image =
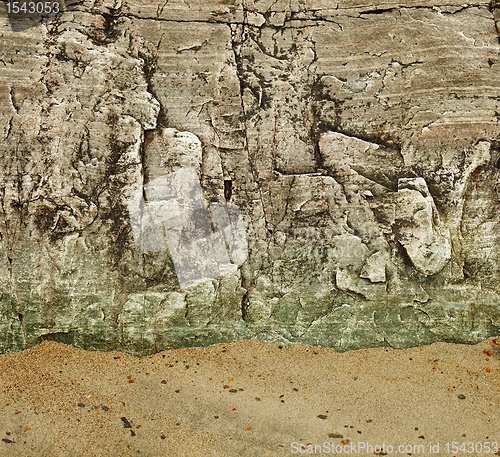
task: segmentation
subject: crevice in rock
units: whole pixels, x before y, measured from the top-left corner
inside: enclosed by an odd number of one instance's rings
[[[247,29],[248,19],[245,11],[245,17],[244,24],[237,25],[229,24],[229,28],[231,37],[231,43],[236,69],[236,74],[239,84],[241,112],[242,114],[242,121],[244,132],[244,148],[248,159],[248,163],[254,182],[258,182],[258,175],[250,153],[248,134],[247,115],[247,111],[244,100],[244,72],[242,60],[240,52],[240,47],[247,38]],[[247,290],[241,301],[242,320],[245,321],[247,315],[248,299],[248,295],[253,283],[252,274],[249,269],[240,268],[241,274],[241,287]],[[260,204],[265,208],[261,185],[257,191],[260,198]],[[245,192],[247,192],[247,185],[244,184]],[[248,197],[251,200],[250,194]]]
[[[247,321],[247,312],[249,304],[249,289],[245,289],[247,290],[243,296],[241,300],[241,305],[240,303],[242,320],[245,322]]]
[[[493,15],[493,19],[495,23],[495,27],[499,44],[500,44],[500,1],[498,0],[492,0],[489,6],[489,10]]]
[[[21,331],[23,337],[23,341],[24,345],[26,345],[27,339],[28,337],[24,323],[24,314],[18,311],[18,318]]]
[[[230,25],[231,41],[236,68],[236,75],[239,82],[240,98],[240,102],[242,114],[242,121],[244,130],[245,144],[244,146],[248,157],[249,163],[254,179],[257,178],[253,163],[250,157],[248,136],[247,115],[244,100],[243,85],[244,73],[240,53],[238,49],[246,38],[245,30],[245,26],[234,29]]]
[[[280,177],[285,177],[306,176],[312,176],[310,177],[326,175],[325,171],[321,169],[322,171],[306,172],[295,172],[291,171],[283,172],[278,169],[273,170],[276,175]]]
[[[373,9],[369,9],[360,13],[360,18],[365,19],[361,16],[378,15],[389,13],[396,11],[400,11],[402,7],[400,7],[381,8],[377,6]]]
[[[185,19],[187,20],[177,19],[169,19],[156,17],[146,16],[140,16],[136,14],[128,12],[120,15],[123,17],[134,18],[139,20],[154,21],[162,22],[183,23],[189,23],[198,24],[202,23],[231,25],[232,24],[243,25],[246,23],[242,22],[219,21],[214,19],[210,20],[193,20]]]
[[[7,123],[7,127],[6,132],[4,139],[5,140],[7,140],[9,137],[11,133],[12,129],[13,118],[11,117]]]
[[[490,165],[498,169],[500,169],[500,139],[496,140],[492,140],[491,143],[491,147],[490,151],[491,155],[491,163]]]
[[[158,52],[162,41],[163,35],[156,46],[156,49],[145,49],[139,48],[138,55],[144,64],[142,68],[147,86],[147,90],[151,95],[159,104],[160,107],[156,121],[156,127],[152,129],[144,130],[144,136],[141,148],[141,153],[143,180],[143,184],[147,184],[146,153],[147,147],[153,139],[157,132],[161,132],[162,128],[166,127],[168,123],[167,118],[166,110],[160,101],[160,97],[156,93],[153,81],[153,77],[157,69],[158,59]]]
[[[9,98],[11,105],[14,110],[16,114],[19,114],[20,107],[15,99],[14,88],[15,87],[11,87],[9,91]]]
[[[157,10],[157,18],[159,18],[160,17],[169,1],[170,0],[165,0],[165,1],[162,5],[158,5]]]
[[[37,345],[44,341],[51,341],[66,344],[74,344],[76,333],[75,335],[75,331],[69,331],[63,332],[51,332],[40,335],[37,339]]]

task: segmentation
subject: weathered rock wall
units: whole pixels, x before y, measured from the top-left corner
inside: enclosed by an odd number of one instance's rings
[[[66,0],[63,14],[15,27],[13,15],[0,14],[0,286],[0,351],[22,350],[46,338],[92,349],[119,349],[142,355],[172,347],[203,345],[257,336],[261,339],[310,343],[343,350],[382,345],[405,347],[440,341],[475,342],[500,332],[500,203],[497,189],[500,164],[500,3],[475,0],[465,5],[455,0],[370,3],[364,1],[288,0],[172,0],[168,1]],[[232,269],[219,257],[217,273],[206,272],[206,279],[184,288],[173,243],[155,249],[163,229],[179,242],[186,227],[201,240],[211,238],[216,208],[239,208],[246,237],[244,255],[232,250]],[[172,205],[160,233],[146,226],[144,215],[167,207],[164,194],[137,200],[138,222],[131,218],[131,199],[162,177],[187,169],[197,172],[205,200],[191,210],[213,215],[185,224]],[[200,243],[191,245],[194,252],[208,255]],[[173,192],[177,210],[183,197]]]

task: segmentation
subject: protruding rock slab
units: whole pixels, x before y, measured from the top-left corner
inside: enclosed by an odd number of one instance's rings
[[[426,275],[432,275],[440,272],[451,259],[451,244],[449,231],[442,223],[431,195],[423,178],[404,178],[399,180],[398,187],[396,218],[395,228],[396,232],[396,238],[403,246],[416,269]]]

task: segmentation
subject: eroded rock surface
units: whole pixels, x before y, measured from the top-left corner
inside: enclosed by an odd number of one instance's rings
[[[396,222],[395,226],[396,238],[405,249],[414,267],[420,272],[426,275],[433,275],[440,272],[451,259],[451,245],[449,232],[443,225],[426,184],[423,178],[404,178],[399,180],[399,184],[396,211]]]
[[[49,338],[91,349],[119,349],[142,355],[167,348],[208,344],[251,337],[325,345],[341,350],[383,345],[405,347],[439,341],[474,342],[499,333],[500,213],[498,186],[500,113],[500,7],[494,2],[475,0],[465,5],[455,0],[370,3],[363,1],[255,0],[207,1],[66,0],[64,13],[16,26],[0,4],[0,238],[0,350],[20,350]],[[189,232],[196,239],[182,266],[188,269],[210,241],[218,240],[217,272],[207,264],[205,278],[186,285],[178,275],[177,247]],[[174,196],[161,186],[188,172],[193,199],[181,184]]]

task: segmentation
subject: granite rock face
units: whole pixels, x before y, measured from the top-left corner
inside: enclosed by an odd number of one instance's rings
[[[344,350],[384,345],[407,347],[441,341],[474,343],[500,332],[500,205],[498,187],[500,163],[500,3],[477,0],[464,4],[455,0],[370,3],[362,1],[286,0],[66,0],[63,13],[20,24],[0,6],[0,288],[0,351],[19,351],[47,338],[90,349],[118,349],[142,355],[168,348],[203,345],[254,337],[266,340],[309,343]]]

